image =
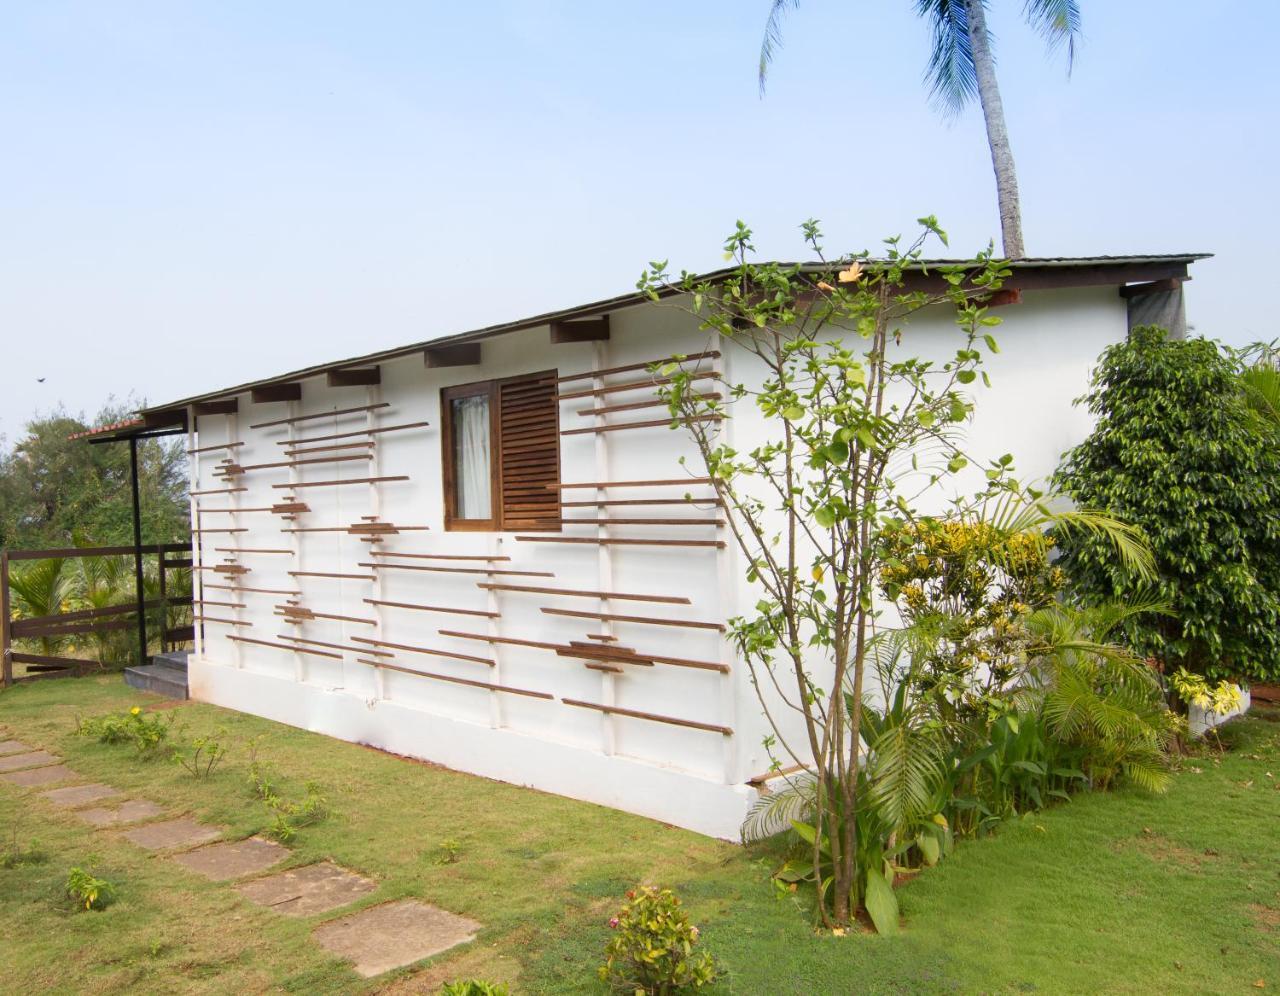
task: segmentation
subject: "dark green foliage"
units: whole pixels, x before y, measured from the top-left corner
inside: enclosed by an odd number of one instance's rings
[[[129,450],[126,443],[91,445],[84,439],[67,438],[92,426],[108,424],[130,418],[129,406],[107,406],[89,423],[60,411],[28,422],[25,435],[0,455],[0,547],[15,549],[71,546],[78,539],[90,545],[132,544]],[[188,512],[185,499],[185,460],[180,442],[167,438],[139,443],[140,488],[144,543],[180,541],[188,534]]]
[[[1087,602],[1130,602],[1154,595],[1173,610],[1169,616],[1145,615],[1124,622],[1127,639],[1136,651],[1214,678],[1238,677],[1261,679],[1280,677],[1280,438],[1248,407],[1233,363],[1216,344],[1203,339],[1169,340],[1160,328],[1144,327],[1104,352],[1085,401],[1098,422],[1090,437],[1068,454],[1055,482],[1083,506],[1103,510],[1144,529],[1154,551],[1159,576],[1154,586],[1140,582],[1118,562],[1113,550],[1100,540],[1078,533],[1059,539],[1072,590]]]

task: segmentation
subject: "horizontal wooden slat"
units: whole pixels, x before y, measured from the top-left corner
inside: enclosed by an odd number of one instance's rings
[[[386,649],[396,650],[486,665],[490,667],[494,666],[494,661],[485,658],[433,648],[389,642],[371,638],[352,636],[352,641]]]
[[[372,551],[372,556],[454,561],[470,561],[503,562],[510,561],[511,557],[500,555],[462,555],[415,553],[395,551]]]
[[[552,594],[570,597],[584,597],[602,599],[633,601],[667,604],[691,604],[690,599],[682,596],[657,595],[587,590],[571,590],[540,586],[477,582],[477,586],[483,589],[527,593]]]
[[[656,407],[664,407],[669,406],[669,400],[659,398],[644,401],[579,409],[576,414],[583,417],[592,416],[601,416],[613,413],[639,410]],[[688,396],[690,401],[721,401],[723,396],[719,393],[712,392],[693,395]]]
[[[302,654],[338,660],[342,660],[342,655],[323,650],[313,649],[302,646],[291,645],[258,639],[242,637],[234,635],[228,635],[226,639],[236,642],[257,645],[286,650]]]
[[[672,362],[689,362],[704,359],[718,359],[721,355],[719,351],[708,351],[686,355],[682,359],[672,356],[615,367],[563,376],[555,378],[556,383],[562,383],[648,369],[652,367]]]
[[[482,610],[469,609],[414,603],[399,602],[366,598],[362,600],[371,605],[406,609],[430,612],[490,618],[501,618],[499,613]]]
[[[384,562],[377,563],[369,562],[361,562],[358,566],[375,568],[418,571],[423,572],[446,573],[481,574],[509,576],[544,577],[554,577],[554,572],[528,571],[519,571],[481,567],[467,568],[458,568],[421,565],[400,564]]]
[[[547,693],[458,677],[423,671],[381,661],[362,660],[358,662],[375,667],[452,683],[476,687],[487,690],[553,701],[555,696]]]
[[[725,632],[725,625],[713,622],[685,620],[661,617],[647,617],[542,607],[541,610],[544,614],[568,617],[671,627],[713,630],[717,632]]]
[[[340,644],[312,639],[289,634],[277,634],[277,638],[292,643],[321,647],[357,654],[367,653],[372,655],[389,657],[394,656],[388,652],[377,650],[373,648],[357,647],[348,647]]]
[[[309,448],[293,449],[286,449],[285,455],[290,457],[355,449],[372,449],[378,444],[373,440],[344,444],[337,444],[323,445]]]
[[[723,502],[717,497],[699,497],[695,496],[687,499],[682,496],[666,498],[630,499],[608,499],[561,502],[561,507],[566,508],[594,508],[621,506],[656,506],[671,505],[692,506],[696,507],[704,505],[715,507],[723,507]]]
[[[595,519],[579,518],[565,518],[557,520],[566,526],[571,524],[603,526],[612,525],[648,525],[686,527],[699,526],[717,527],[724,524],[724,520],[712,519],[686,518],[682,519],[666,518],[612,518],[604,517]]]
[[[361,478],[341,480],[332,480],[286,484],[275,484],[271,487],[278,489],[295,489],[356,484],[379,483],[397,481],[406,481],[410,479],[407,475],[395,475],[367,478]]]
[[[288,418],[253,424],[248,427],[251,429],[259,429],[284,425],[295,424],[308,421],[377,410],[390,407],[390,402],[381,402],[374,404],[344,409],[340,409],[319,413]]]
[[[194,497],[198,497],[214,495],[230,494],[246,492],[248,487],[236,487],[232,488],[207,490],[189,491],[188,494]]]
[[[424,421],[371,428],[304,439],[284,440],[277,441],[277,445],[283,445],[292,447],[348,438],[428,427],[431,423]]]
[[[253,623],[246,621],[225,619],[221,618],[200,616],[193,616],[193,622],[219,624],[244,627],[251,627]]]
[[[562,702],[567,705],[590,709],[608,714],[612,714],[706,731],[719,733],[725,736],[733,736],[732,728],[718,725],[613,706],[609,706],[575,699],[561,698]]]
[[[578,544],[685,547],[724,548],[724,542],[707,540],[649,539],[605,537],[524,536],[518,534],[514,539],[525,542],[544,542]]]
[[[15,663],[43,665],[49,665],[57,667],[95,669],[103,667],[100,663],[92,660],[26,653],[14,651],[10,653],[11,660]]]
[[[655,377],[649,380],[634,381],[608,385],[598,388],[572,391],[556,395],[557,402],[588,397],[596,397],[614,393],[619,393],[645,389],[651,389],[672,383],[673,377]],[[712,371],[689,374],[688,381],[711,379],[717,379],[721,376],[719,372]]]
[[[205,446],[186,450],[187,455],[194,455],[209,452],[231,449],[244,446],[246,444],[241,441],[236,441]]]
[[[689,486],[712,483],[712,479],[708,477],[688,477],[690,478],[651,480],[604,482],[588,482],[562,483],[551,486],[553,490],[605,489],[618,488],[632,488],[678,486]]]
[[[561,435],[595,434],[630,429],[635,429],[665,427],[669,429],[673,428],[673,423],[682,422],[686,423],[691,422],[722,421],[724,416],[716,414],[708,414],[685,418],[675,419],[671,418],[617,423],[562,430]]]
[[[290,596],[299,596],[301,592],[287,590],[258,588],[254,587],[248,587],[237,585],[229,585],[210,583],[205,583],[201,586],[206,589],[211,589],[226,590],[235,592],[256,593]]]
[[[345,579],[367,581],[371,582],[376,580],[375,576],[369,575],[351,574],[347,573],[323,572],[288,571],[290,575],[296,577],[313,577],[335,579]]]

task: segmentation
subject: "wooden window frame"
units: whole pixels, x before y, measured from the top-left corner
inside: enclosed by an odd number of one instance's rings
[[[556,377],[558,372],[554,369],[504,378],[492,379],[441,388],[441,433],[444,531],[475,532],[509,532],[504,522],[502,483],[503,456],[501,422],[501,387],[507,384]],[[454,429],[452,414],[452,401],[468,397],[486,397],[489,404],[491,517],[484,519],[463,519],[454,515],[456,475]],[[555,475],[558,483],[560,476],[559,445],[557,441]],[[558,438],[559,418],[557,406],[556,413],[556,429]]]

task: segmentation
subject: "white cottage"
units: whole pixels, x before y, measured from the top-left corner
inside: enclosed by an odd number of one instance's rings
[[[746,675],[724,635],[724,623],[753,599],[709,486],[679,460],[696,454],[682,431],[671,430],[647,366],[674,354],[697,354],[706,385],[756,380],[745,355],[718,343],[678,309],[626,296],[209,392],[143,412],[150,426],[185,424],[188,430],[197,624],[189,669],[190,697],[474,773],[606,805],[733,839],[769,761],[761,744],[767,728]],[[989,456],[1014,452],[1023,477],[1045,477],[1088,429],[1088,414],[1073,405],[1098,354],[1136,324],[1156,321],[1182,333],[1182,284],[1196,255],[1019,260],[1006,287],[1001,353],[987,362],[994,388],[982,393],[970,431],[970,447]],[[943,357],[954,353],[954,324],[942,313],[920,317],[909,330],[915,352]],[[741,448],[765,430],[746,410],[725,422],[723,430]]]

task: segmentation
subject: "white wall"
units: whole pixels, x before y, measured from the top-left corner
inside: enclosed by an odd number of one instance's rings
[[[242,466],[284,460],[278,441],[418,421],[430,427],[376,435],[375,460],[251,471],[234,482],[247,492],[199,498],[201,508],[262,508],[288,492],[279,483],[408,474],[408,481],[298,489],[311,509],[292,524],[269,512],[201,513],[201,528],[246,528],[246,533],[201,533],[204,567],[227,558],[213,548],[290,549],[292,554],[232,554],[231,559],[250,568],[244,586],[299,591],[307,608],[372,622],[318,620],[291,627],[273,612],[284,596],[204,589],[205,599],[242,602],[245,609],[206,606],[204,615],[250,623],[242,628],[208,623],[191,669],[193,697],[485,774],[622,808],[733,839],[751,795],[742,782],[769,766],[760,741],[768,731],[744,671],[721,636],[707,630],[554,617],[539,611],[544,606],[688,620],[724,621],[754,600],[733,548],[628,547],[522,542],[514,534],[454,533],[443,530],[439,393],[445,386],[554,368],[563,375],[718,347],[689,317],[672,307],[644,305],[613,313],[609,342],[551,346],[545,328],[485,341],[483,365],[429,370],[420,355],[383,363],[380,388],[327,388],[322,377],[304,382],[302,402],[255,404],[242,395],[239,415],[200,417],[196,447],[237,439],[247,444],[231,452]],[[1103,347],[1125,335],[1125,309],[1114,288],[1025,294],[1025,304],[1001,311],[1007,325],[995,331],[1004,351],[987,362],[994,388],[978,392],[971,447],[990,458],[1012,451],[1026,477],[1045,477],[1088,426],[1087,414],[1070,403],[1084,391],[1088,368]],[[376,581],[289,577],[288,570],[368,574],[369,543],[341,532],[281,533],[288,526],[345,526],[372,514],[399,525],[431,527],[388,538],[379,549],[442,555],[499,555],[502,570],[552,572],[551,578],[494,578],[551,587],[685,596],[682,606],[482,591],[483,574],[379,570]],[[662,427],[561,436],[563,482],[666,479],[695,474],[695,450],[682,433]],[[335,660],[229,641],[229,633],[275,642],[286,632],[351,648],[363,636],[489,659],[493,665],[397,651],[400,666],[550,693],[549,702],[371,668],[352,650]],[[611,633],[636,651],[732,665],[730,675],[660,664],[610,676],[545,650],[445,637],[440,628],[564,644],[590,633]],[[942,359],[955,351],[957,332],[945,315],[930,315],[912,324],[904,348]],[[734,736],[571,707],[566,697],[728,727]],[[610,526],[612,536],[728,540],[724,530],[711,526]],[[379,402],[391,402],[384,410],[256,430],[252,423]],[[768,430],[758,415],[747,408],[725,427],[733,445],[746,450]],[[497,620],[370,606],[369,597],[500,613]],[[715,517],[715,512],[672,506],[616,507],[614,517]],[[731,382],[756,380],[746,355],[729,348],[716,366]],[[694,487],[611,489],[600,498],[648,498],[710,491]],[[588,397],[561,403],[561,430],[590,426]],[[222,451],[196,456],[196,490],[225,486],[211,476]],[[661,418],[662,408],[609,415],[616,422]],[[642,400],[646,391],[605,395],[606,404]],[[596,526],[566,526],[564,535],[595,536]],[[566,509],[565,517],[596,517],[593,509]],[[586,490],[566,492],[569,501],[597,497]],[[611,376],[608,382],[643,379],[641,372]],[[198,572],[205,583],[227,583],[208,570]]]

